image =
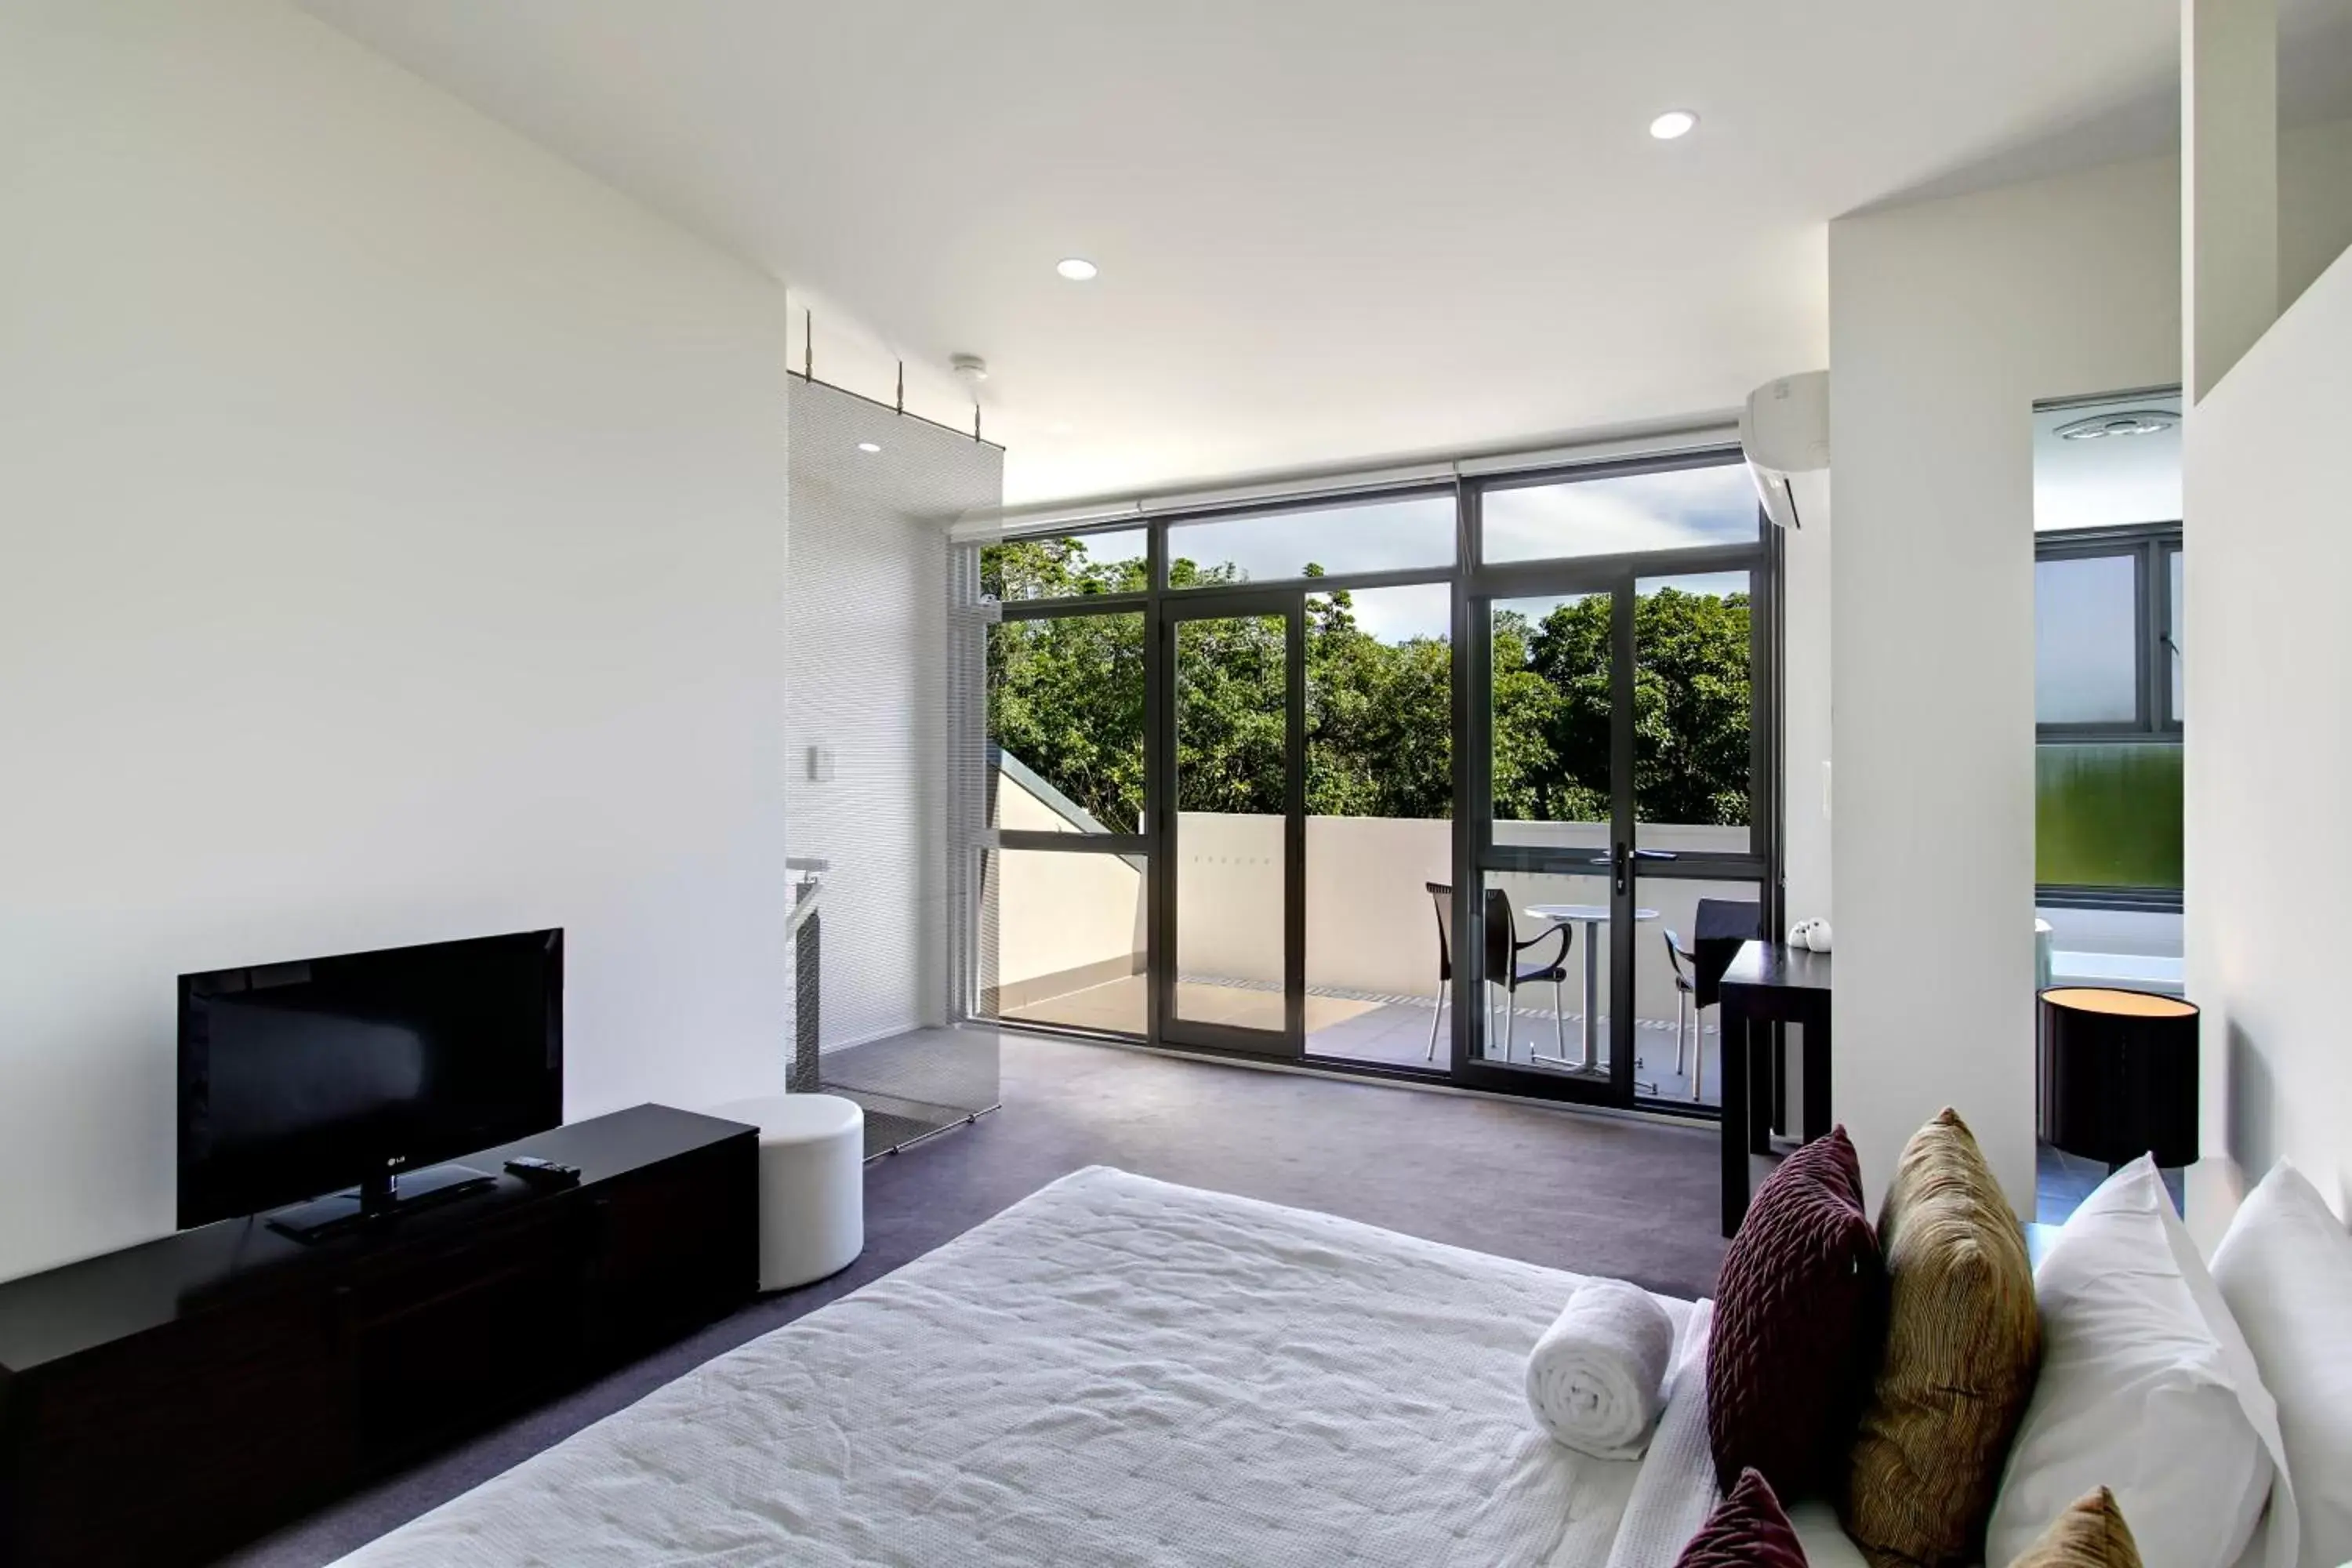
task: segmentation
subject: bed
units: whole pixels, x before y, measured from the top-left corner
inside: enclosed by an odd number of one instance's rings
[[[1676,1371],[1657,1436],[1642,1462],[1600,1462],[1555,1446],[1530,1423],[1522,1389],[1526,1352],[1573,1289],[1578,1277],[1314,1214],[1093,1167],[1066,1177],[952,1242],[830,1306],[716,1360],[343,1560],[350,1567],[692,1563],[713,1564],[1369,1564],[1414,1568],[1538,1564],[1666,1568],[1715,1500],[1699,1374],[1708,1306],[1660,1298],[1677,1327]],[[1830,1520],[1802,1521],[1815,1568],[1859,1562]]]

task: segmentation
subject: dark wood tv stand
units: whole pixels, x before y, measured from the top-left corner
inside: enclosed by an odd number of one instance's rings
[[[499,1177],[491,1189],[306,1246],[254,1219],[223,1221],[0,1285],[0,1564],[203,1563],[382,1474],[731,1310],[754,1294],[758,1273],[756,1132],[744,1125],[647,1104],[462,1157]],[[502,1170],[518,1154],[536,1154],[582,1170],[573,1188],[530,1187]]]

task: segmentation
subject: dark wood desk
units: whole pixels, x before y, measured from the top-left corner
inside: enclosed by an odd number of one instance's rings
[[[1802,1030],[1803,1070],[1802,1138],[1809,1142],[1831,1130],[1831,957],[1771,942],[1748,942],[1741,947],[1720,981],[1722,1116],[1722,1229],[1726,1237],[1734,1235],[1748,1206],[1750,1153],[1768,1152],[1773,1100],[1773,1031],[1758,1026],[1797,1024]]]

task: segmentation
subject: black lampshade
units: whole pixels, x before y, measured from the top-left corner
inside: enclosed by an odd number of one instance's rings
[[[2160,1168],[2185,1166],[2199,1159],[2200,1012],[2194,1005],[2178,998],[2134,991],[2085,987],[2055,987],[2040,993],[2042,1014],[2041,1115],[2042,1138],[2066,1152],[2117,1165],[2148,1153]]]

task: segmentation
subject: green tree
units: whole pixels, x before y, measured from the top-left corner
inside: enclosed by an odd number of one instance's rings
[[[1498,683],[1507,669],[1516,688],[1528,693],[1508,717],[1533,725],[1533,732],[1512,746],[1530,761],[1521,795],[1508,811],[1498,789],[1496,816],[1536,821],[1606,822],[1611,813],[1612,602],[1603,595],[1581,597],[1556,606],[1526,636],[1523,665],[1507,666],[1498,628],[1495,662]],[[1497,696],[1497,752],[1502,752],[1506,718]]]
[[[981,561],[982,593],[1000,602],[1142,591],[1148,584],[1148,563],[1141,558],[1097,562],[1091,559],[1083,538],[1052,538],[1008,541],[982,547]]]
[[[1636,599],[1634,773],[1637,814],[1643,822],[1743,826],[1750,821],[1751,700],[1750,605],[1748,595],[1713,595],[1664,587]]]
[[[1287,630],[1280,615],[1182,620],[1176,625],[1177,808],[1181,811],[1278,815],[1285,811]]]
[[[987,697],[989,737],[1024,763],[1113,832],[1140,831],[1143,799],[1144,674],[1143,616],[1138,612],[1000,623],[989,628]]]
[[[1312,815],[1444,818],[1452,808],[1452,649],[1444,637],[1384,642],[1360,627],[1348,590],[1309,593],[1307,615],[1307,807]],[[988,733],[1115,832],[1139,829],[1143,805],[1143,616],[1134,611],[1000,623],[989,632]],[[1662,588],[1635,600],[1634,722],[1636,810],[1645,822],[1738,825],[1749,819],[1749,600]],[[1594,595],[1559,605],[1536,623],[1518,612],[1497,611],[1492,630],[1493,791],[1499,819],[1606,822],[1611,812],[1612,600]],[[1179,809],[1277,815],[1284,809],[1286,626],[1278,615],[1177,623]],[[1139,591],[1146,585],[1142,562],[1094,563],[1079,539],[1009,542],[983,551],[983,584],[1003,599]],[[1170,568],[1177,586],[1240,582],[1235,566],[1178,560]]]
[[[1313,815],[1443,819],[1452,816],[1451,648],[1445,638],[1419,637],[1389,645],[1362,630],[1355,619],[1352,595],[1346,589],[1309,596],[1307,607],[1307,810]]]

